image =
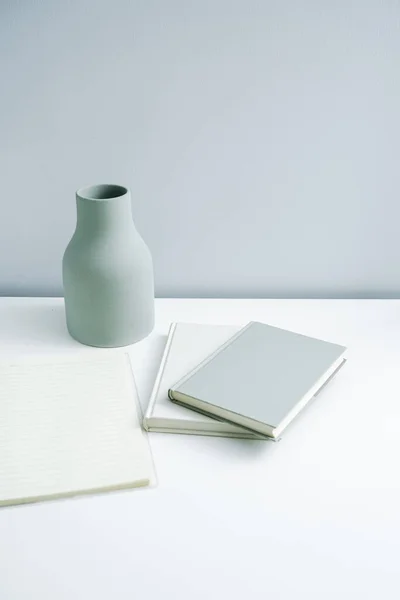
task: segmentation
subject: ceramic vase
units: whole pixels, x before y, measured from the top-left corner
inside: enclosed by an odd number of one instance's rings
[[[81,189],[76,193],[77,215],[76,229],[63,257],[63,281],[67,327],[72,337],[84,344],[99,347],[122,347],[136,342],[147,336],[154,327],[154,283],[152,259],[148,248],[136,229],[132,217],[130,190],[118,185],[95,185]]]

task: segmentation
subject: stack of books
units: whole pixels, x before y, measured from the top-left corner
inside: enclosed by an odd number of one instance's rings
[[[144,420],[144,428],[149,431],[278,440],[286,428],[315,395],[329,382],[345,362],[346,347],[257,322],[250,322],[244,327],[207,325],[188,323],[175,323],[171,325],[164,353]]]
[[[82,494],[152,485],[156,480],[150,445],[141,425],[142,419],[135,382],[128,354],[110,351],[106,354],[30,358],[0,362],[0,505],[9,505]],[[251,322],[244,327],[172,323],[148,409],[143,421],[146,430],[257,439],[278,440],[289,424],[345,362],[345,347],[256,322]]]

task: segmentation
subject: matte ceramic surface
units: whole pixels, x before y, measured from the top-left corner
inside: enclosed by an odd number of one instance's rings
[[[76,194],[77,210],[77,224],[75,232],[65,252],[63,260],[63,279],[67,327],[72,337],[87,345],[102,347],[117,347],[132,344],[147,336],[154,327],[154,282],[152,258],[148,248],[134,226],[132,216],[130,192],[127,188],[115,185],[96,185],[79,190]]]

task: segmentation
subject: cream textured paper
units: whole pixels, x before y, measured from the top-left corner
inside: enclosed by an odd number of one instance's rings
[[[106,357],[40,361],[30,362],[26,360],[6,364],[0,362],[0,505],[14,504],[63,496],[148,485],[154,474],[151,452],[146,436],[141,429],[137,406],[136,390],[128,356],[122,353],[111,353]]]

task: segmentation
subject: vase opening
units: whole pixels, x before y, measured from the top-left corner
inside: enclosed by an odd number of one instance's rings
[[[109,184],[99,184],[80,189],[77,193],[80,197],[85,199],[92,200],[106,200],[116,198],[124,195],[128,193],[128,189],[124,186]]]

